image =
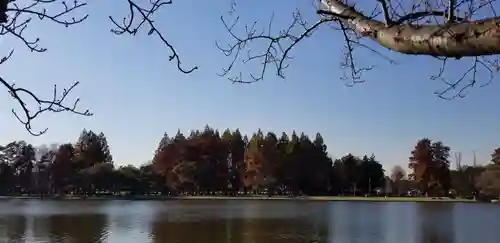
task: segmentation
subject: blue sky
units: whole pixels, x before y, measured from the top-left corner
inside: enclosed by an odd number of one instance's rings
[[[9,47],[17,48],[14,57],[1,67],[3,78],[32,89],[45,96],[51,96],[51,84],[66,86],[77,80],[81,82],[72,96],[82,98],[81,107],[93,109],[94,117],[84,117],[67,114],[47,114],[34,122],[35,128],[49,127],[48,133],[39,137],[30,136],[11,114],[10,108],[15,106],[5,91],[0,97],[2,107],[0,118],[0,144],[15,140],[24,140],[35,145],[75,141],[83,128],[106,133],[116,164],[139,164],[151,159],[163,132],[174,135],[178,128],[187,134],[190,129],[202,128],[206,124],[222,130],[227,127],[249,133],[259,128],[268,131],[282,132],[301,131],[312,136],[320,131],[327,144],[330,155],[335,158],[350,152],[359,155],[375,153],[388,171],[395,164],[406,166],[409,154],[417,140],[424,137],[442,141],[463,154],[463,163],[472,163],[472,151],[476,151],[479,163],[488,162],[490,152],[500,143],[500,115],[496,109],[500,99],[497,94],[498,84],[494,83],[484,88],[473,88],[465,99],[450,101],[439,99],[433,92],[444,87],[440,82],[429,80],[429,76],[437,72],[440,63],[429,57],[411,57],[383,52],[398,60],[398,65],[387,64],[373,54],[365,51],[357,57],[361,61],[378,66],[364,77],[368,82],[348,88],[340,78],[342,71],[338,66],[342,56],[341,32],[325,27],[294,49],[293,60],[284,80],[271,73],[264,81],[250,85],[234,84],[216,74],[230,61],[215,47],[215,40],[227,43],[231,40],[220,21],[220,16],[229,9],[229,0],[194,1],[176,1],[160,13],[156,21],[165,35],[177,49],[185,66],[197,65],[200,69],[189,75],[178,73],[174,64],[168,62],[168,51],[156,38],[146,35],[147,30],[135,37],[114,35],[109,31],[112,26],[108,19],[109,14],[119,17],[124,15],[127,6],[112,1],[93,1],[86,10],[92,16],[82,24],[68,28],[48,22],[35,22],[25,34],[42,38],[41,44],[49,49],[44,53],[30,53],[17,40],[2,38],[0,48],[5,53]],[[313,21],[315,17],[311,1],[291,0],[287,1],[256,1],[236,6],[243,22],[250,23],[254,20],[263,20],[266,25],[272,11],[276,13],[276,29],[291,20],[290,11],[298,7]],[[463,70],[466,66],[456,63],[453,70]],[[246,71],[257,67],[248,65],[239,70]]]

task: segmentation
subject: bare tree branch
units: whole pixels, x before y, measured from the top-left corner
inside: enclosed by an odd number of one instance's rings
[[[145,25],[149,28],[148,35],[156,34],[160,39],[168,48],[172,53],[169,58],[169,62],[175,60],[177,64],[177,68],[182,72],[186,74],[190,73],[199,68],[196,66],[186,69],[181,66],[181,62],[179,56],[173,46],[163,35],[157,28],[152,18],[156,11],[157,11],[163,6],[172,4],[171,0],[166,1],[164,0],[149,0],[149,7],[144,7],[139,5],[132,0],[126,0],[129,5],[129,18],[123,18],[122,24],[117,22],[112,16],[109,17],[112,22],[115,26],[115,29],[112,29],[111,32],[117,35],[121,35],[125,33],[132,35],[136,35],[141,28]]]
[[[452,23],[454,20],[454,15],[456,0],[449,0],[447,18],[447,23]]]
[[[450,19],[444,12],[440,11],[423,11],[421,12],[416,12],[410,13],[401,17],[395,21],[392,22],[393,26],[396,25],[400,25],[405,23],[406,22],[412,22],[426,17],[437,16],[444,16],[448,19]],[[450,17],[454,21],[462,21],[465,19],[458,17]]]
[[[224,54],[232,59],[228,67],[224,68],[220,76],[227,76],[234,66],[237,60],[241,58],[242,52],[251,42],[264,42],[266,47],[264,51],[258,53],[254,53],[249,49],[245,58],[244,56],[241,62],[246,63],[252,61],[256,61],[263,65],[260,73],[256,74],[250,73],[250,80],[243,79],[242,74],[228,78],[233,82],[238,83],[251,83],[259,81],[263,79],[270,64],[275,66],[277,76],[284,78],[284,69],[288,68],[287,60],[292,58],[290,55],[291,50],[300,42],[304,39],[311,36],[315,30],[325,23],[335,20],[331,18],[324,18],[310,25],[303,18],[298,10],[293,15],[293,20],[289,27],[283,30],[277,36],[271,36],[271,31],[273,22],[271,18],[267,31],[265,29],[260,31],[256,29],[256,22],[251,26],[245,26],[245,35],[239,36],[235,31],[235,26],[238,24],[239,17],[231,24],[227,23],[222,15],[221,20],[227,30],[235,41],[233,44],[229,44],[228,47],[223,47],[216,41],[216,45]]]
[[[374,52],[391,63],[395,63],[392,59],[388,58],[361,41],[365,39],[383,48],[406,55],[423,55],[436,58],[445,64],[450,62],[449,58],[456,59],[472,59],[471,67],[454,81],[448,79],[441,73],[432,76],[431,80],[441,80],[448,88],[435,93],[440,97],[444,99],[463,97],[467,89],[476,85],[480,69],[486,80],[480,81],[485,84],[490,83],[498,66],[498,60],[491,61],[490,58],[500,54],[500,17],[497,17],[493,0],[472,1],[468,0],[376,0],[374,10],[368,15],[357,9],[353,0],[317,0],[321,3],[317,11],[321,20],[339,26],[333,30],[341,31],[344,38],[345,48],[344,59],[339,66],[347,71],[342,79],[350,79],[352,84],[363,82],[362,73],[371,70],[373,66],[357,68],[353,54],[357,46]],[[247,32],[246,36],[239,36],[235,34],[235,24],[229,26],[224,22],[226,28],[235,42],[226,49],[220,48],[226,56],[231,56],[231,62],[228,69],[224,69],[222,75],[226,76],[233,67],[242,49],[251,49],[248,44],[255,40],[265,40],[271,43],[271,48],[266,49],[258,56],[250,56],[242,61],[245,63],[258,57],[264,68],[258,77],[251,80],[253,82],[262,80],[268,63],[277,63],[277,75],[283,78],[283,69],[281,65],[288,56],[276,55],[276,51],[281,47],[285,50],[290,46],[296,46],[298,41],[289,46],[277,45],[280,41],[290,36],[289,32],[298,22],[296,12],[291,25],[273,36],[268,32],[262,31],[257,35],[255,29],[255,22],[250,28],[246,26]],[[491,12],[493,16],[474,21],[471,17],[477,15],[484,16],[485,11]],[[278,48],[274,49],[272,44],[276,44]],[[363,0],[363,6],[368,3]],[[230,80],[235,81],[231,76]]]
[[[93,115],[89,110],[81,111],[77,110],[77,105],[80,100],[76,99],[71,106],[65,105],[64,103],[67,96],[78,84],[78,82],[76,82],[67,89],[64,89],[62,93],[58,94],[56,84],[53,88],[53,97],[49,100],[43,100],[41,99],[31,91],[24,88],[19,88],[15,87],[15,84],[10,84],[2,78],[0,76],[0,82],[8,89],[9,93],[20,105],[23,111],[22,117],[12,108],[12,112],[15,116],[25,127],[28,132],[34,136],[38,136],[44,134],[47,130],[47,128],[39,132],[35,132],[32,130],[31,123],[34,119],[44,112],[50,111],[51,112],[69,112],[80,115],[87,116],[91,116]],[[31,112],[28,107],[25,100],[21,98],[21,94],[26,94],[38,104],[38,108],[35,112]]]
[[[382,11],[386,25],[387,26],[391,26],[392,24],[392,20],[389,14],[388,6],[386,0],[376,0],[381,4],[382,10]]]
[[[376,50],[360,42],[360,36],[348,26],[338,20],[347,20],[351,18],[340,13],[335,13],[319,9],[317,13],[325,16],[313,24],[309,24],[303,18],[299,10],[295,11],[292,15],[292,22],[286,28],[279,30],[277,34],[272,34],[273,17],[269,23],[268,27],[258,31],[256,21],[250,26],[244,26],[245,32],[239,36],[236,31],[237,24],[239,23],[239,16],[233,23],[228,24],[223,16],[221,17],[222,23],[234,41],[226,47],[222,47],[216,42],[217,47],[227,56],[231,57],[231,61],[227,68],[224,68],[220,75],[225,76],[234,83],[253,83],[263,80],[270,64],[274,66],[277,76],[285,79],[284,72],[288,65],[287,60],[292,59],[290,54],[294,47],[302,41],[309,37],[319,28],[324,24],[331,23],[337,23],[341,26],[340,30],[344,33],[345,46],[345,51],[341,66],[344,71],[344,75],[340,78],[347,82],[348,87],[363,82],[362,75],[365,72],[371,70],[374,66],[360,67],[355,63],[354,50],[358,47],[368,50],[380,56],[391,63],[395,63],[395,61],[383,55]],[[247,65],[251,60],[263,65],[258,75],[250,72],[249,79],[244,79],[241,72],[235,76],[230,76],[230,72],[233,70],[238,60]],[[249,45],[265,43],[265,48],[260,52],[256,53]],[[242,57],[242,53],[247,49],[247,55]],[[375,10],[372,14],[374,16],[377,14]]]
[[[11,36],[17,38],[32,52],[46,52],[46,48],[39,46],[40,38],[30,39],[26,37],[25,32],[30,23],[36,20],[46,20],[67,27],[80,23],[87,19],[89,15],[85,14],[79,17],[72,17],[73,13],[80,9],[82,9],[89,4],[83,0],[74,0],[69,2],[62,0],[26,0],[22,1],[10,0],[0,0],[0,36]],[[6,87],[11,97],[18,102],[22,110],[22,115],[18,114],[14,109],[12,111],[15,116],[25,127],[30,134],[37,136],[45,133],[47,129],[37,132],[32,130],[31,122],[45,112],[69,112],[80,115],[86,116],[90,116],[93,114],[88,110],[81,111],[77,110],[78,99],[71,105],[66,105],[65,101],[68,95],[78,83],[78,81],[58,94],[56,85],[53,89],[53,97],[50,99],[43,99],[36,95],[34,92],[24,88],[20,88],[12,84],[0,77],[0,83]],[[172,4],[172,1],[160,0],[149,0],[147,7],[140,5],[133,0],[123,0],[129,5],[128,17],[123,18],[123,22],[119,23],[112,17],[109,17],[115,27],[111,32],[118,35],[126,34],[134,35],[138,33],[141,28],[149,28],[148,35],[154,34],[162,41],[172,54],[171,54],[168,61],[175,61],[179,70],[183,73],[190,73],[197,69],[197,67],[185,68],[181,65],[181,61],[177,52],[172,45],[157,28],[153,19],[154,14],[162,7]],[[29,108],[23,94],[38,104],[38,108],[35,110]],[[0,64],[4,63],[12,57],[14,50],[10,50],[9,54],[0,59]],[[60,6],[59,10],[56,4]]]
[[[484,87],[488,85],[493,81],[495,69],[498,69],[499,65],[498,60],[494,61],[491,61],[484,57],[473,57],[470,67],[463,73],[459,75],[458,79],[452,81],[444,77],[446,69],[448,59],[446,58],[442,60],[442,65],[436,75],[431,76],[431,80],[439,80],[443,82],[447,87],[441,91],[435,92],[439,97],[444,99],[451,100],[457,98],[464,98],[468,89],[473,87],[479,82],[483,82],[479,87]],[[483,78],[480,78],[485,80],[478,80],[480,75],[487,75]]]

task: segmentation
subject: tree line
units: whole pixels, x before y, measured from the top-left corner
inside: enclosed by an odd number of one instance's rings
[[[394,166],[386,177],[385,170],[374,154],[357,156],[349,154],[334,160],[329,156],[322,136],[318,132],[313,139],[302,133],[283,133],[279,136],[272,132],[265,133],[259,129],[250,136],[244,135],[237,129],[233,131],[226,129],[221,133],[207,125],[201,130],[194,130],[187,136],[179,131],[173,136],[164,134],[151,161],[138,167],[130,165],[116,167],[104,134],[84,129],[75,143],[64,144],[37,155],[36,147],[23,141],[15,141],[0,147],[0,195],[21,195],[28,194],[60,196],[65,195],[91,196],[96,195],[223,195],[227,196],[264,194],[296,196],[305,195],[347,195],[362,196],[377,195],[400,196],[450,196],[473,197],[480,195],[496,197],[500,194],[500,147],[492,153],[491,164],[484,166],[461,166],[458,162],[456,168],[451,170],[450,148],[440,141],[432,141],[426,138],[419,140],[410,154],[408,165],[410,172],[407,176],[402,166]]]

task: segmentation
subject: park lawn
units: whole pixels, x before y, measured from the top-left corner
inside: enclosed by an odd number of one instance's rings
[[[175,199],[186,200],[295,200],[318,201],[355,201],[378,202],[478,202],[472,199],[456,198],[455,199],[449,198],[443,198],[421,197],[367,197],[359,196],[361,197],[351,196],[321,196],[299,197],[295,197],[275,196],[271,197],[263,196],[239,196],[235,197],[215,196],[182,196],[178,197],[174,197]]]
[[[448,198],[443,198],[421,197],[366,197],[344,196],[314,196],[308,198],[312,200],[325,201],[369,201],[376,202],[374,201],[387,202],[476,202],[475,200],[462,198],[454,198],[456,199]]]
[[[368,197],[358,196],[360,197],[352,196],[310,196],[298,197],[276,196],[269,197],[265,196],[253,195],[255,196],[238,196],[234,197],[228,196],[179,196],[175,197],[161,196],[131,196],[127,197],[107,196],[91,196],[86,198],[78,196],[66,196],[56,199],[69,200],[79,200],[83,199],[90,200],[115,200],[119,199],[126,200],[191,200],[286,200],[309,201],[337,201],[354,202],[358,201],[373,202],[478,202],[471,199],[458,198],[454,199],[450,198],[415,197]],[[7,196],[5,197],[0,197],[0,199],[40,199],[40,196]],[[46,197],[46,199],[50,199],[54,197]]]

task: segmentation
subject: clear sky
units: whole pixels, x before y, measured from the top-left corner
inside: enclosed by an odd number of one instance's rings
[[[168,51],[156,38],[146,35],[147,29],[135,37],[114,35],[109,31],[112,26],[108,19],[108,15],[121,16],[127,11],[122,1],[92,1],[86,10],[92,16],[82,24],[68,28],[48,22],[32,24],[25,35],[42,38],[41,44],[49,49],[44,53],[30,53],[16,40],[0,38],[0,50],[6,52],[9,47],[16,47],[16,53],[8,63],[1,66],[2,77],[50,97],[52,84],[69,85],[74,81],[82,82],[72,95],[82,97],[82,107],[91,108],[96,116],[84,117],[67,114],[47,114],[34,122],[35,128],[49,127],[48,133],[40,137],[31,137],[9,111],[14,106],[5,90],[0,97],[2,108],[0,115],[0,144],[20,139],[36,145],[75,141],[83,128],[106,133],[116,164],[140,164],[150,159],[164,132],[174,135],[178,128],[187,134],[190,129],[202,129],[205,123],[221,130],[229,127],[250,134],[259,128],[277,133],[297,131],[312,135],[320,131],[327,143],[330,156],[337,158],[349,152],[359,155],[375,153],[387,170],[397,163],[406,167],[409,154],[417,140],[424,137],[442,141],[454,150],[463,152],[463,164],[472,162],[472,151],[476,151],[479,164],[487,162],[491,151],[500,143],[498,83],[494,83],[484,88],[473,88],[465,99],[450,101],[439,99],[433,92],[444,87],[440,82],[429,80],[429,76],[437,72],[440,63],[429,57],[411,57],[384,52],[398,61],[398,65],[389,65],[365,50],[358,58],[363,62],[377,64],[376,68],[364,77],[368,82],[348,88],[340,78],[342,71],[338,66],[342,56],[341,33],[326,27],[297,47],[285,80],[279,79],[272,73],[262,82],[250,85],[234,84],[216,74],[230,61],[215,47],[215,39],[227,44],[231,40],[220,21],[220,16],[229,9],[229,0],[207,1],[175,1],[161,12],[156,21],[165,35],[177,49],[185,65],[198,65],[200,69],[189,75],[178,73],[174,64],[168,62]],[[291,9],[302,8],[307,17],[316,18],[311,1],[290,0],[286,1],[254,1],[236,6],[243,22],[250,23],[254,20],[262,20],[266,25],[273,10],[276,14],[276,29],[291,20]],[[454,70],[462,70],[467,66],[456,64]],[[250,65],[243,69],[255,68]]]

